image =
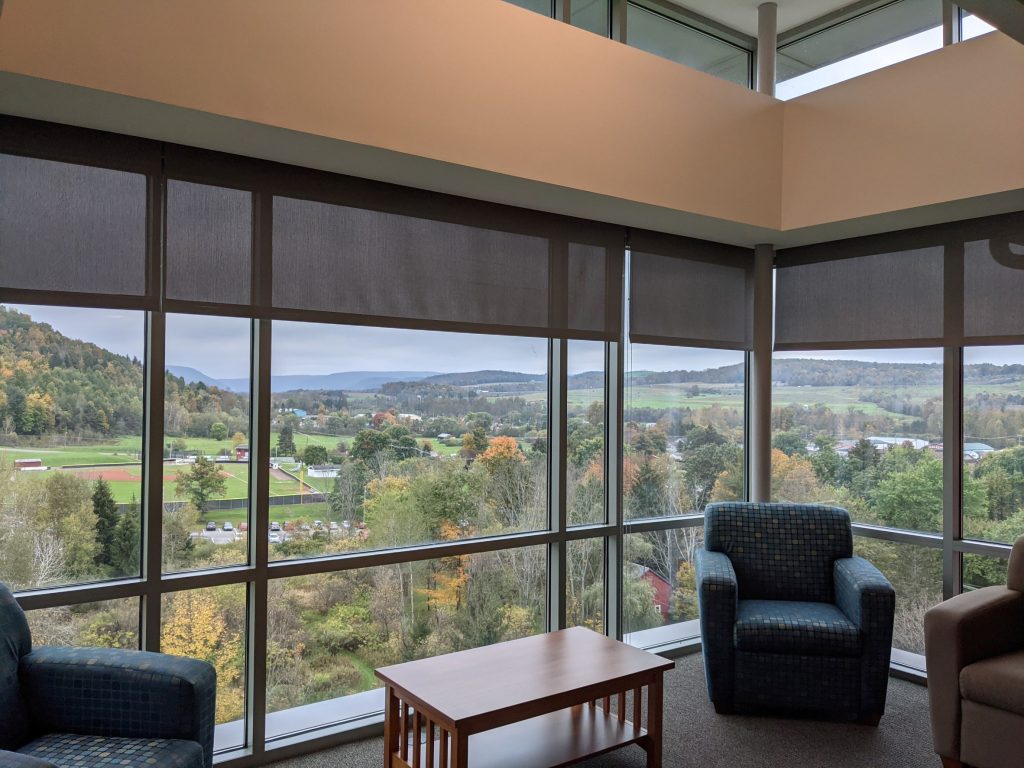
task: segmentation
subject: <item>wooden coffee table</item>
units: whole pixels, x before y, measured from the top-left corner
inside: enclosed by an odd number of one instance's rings
[[[647,752],[647,768],[662,768],[662,680],[664,671],[673,667],[673,662],[581,628],[574,628],[378,669],[375,674],[386,684],[384,767],[392,768],[558,768],[635,742]],[[642,688],[647,687],[647,729],[640,726]],[[631,717],[627,719],[626,692],[633,692]],[[617,700],[617,713],[610,707],[613,698]]]

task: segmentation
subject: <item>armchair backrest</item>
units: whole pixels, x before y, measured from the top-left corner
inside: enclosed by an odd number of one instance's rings
[[[31,637],[25,615],[8,588],[0,581],[0,749],[14,749],[23,745],[29,739],[30,725],[26,714],[27,708],[19,681],[19,664],[22,657],[31,651]]]
[[[727,554],[737,575],[739,599],[752,599],[833,602],[833,565],[836,558],[852,557],[852,531],[848,512],[840,508],[814,504],[726,502],[708,505],[705,516],[705,549]]]
[[[1024,536],[1020,536],[1016,541],[1012,549],[1009,560],[1007,578],[1007,587],[1017,591],[1024,592]]]

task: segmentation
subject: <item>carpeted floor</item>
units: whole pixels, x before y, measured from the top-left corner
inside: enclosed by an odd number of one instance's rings
[[[664,764],[667,768],[718,766],[733,768],[854,768],[935,768],[940,764],[931,747],[926,687],[890,678],[886,713],[877,729],[850,724],[764,717],[717,715],[707,698],[700,654],[677,658],[676,668],[665,677]],[[383,739],[375,738],[272,764],[277,768],[361,768],[382,764]],[[635,745],[580,764],[586,768],[643,768],[646,754]]]

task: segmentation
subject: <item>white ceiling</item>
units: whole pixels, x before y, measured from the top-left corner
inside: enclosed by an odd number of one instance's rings
[[[757,35],[758,6],[765,0],[672,0],[675,4],[693,11],[734,29],[753,36]],[[851,0],[775,0],[778,7],[778,32],[780,33],[844,7],[851,5]]]

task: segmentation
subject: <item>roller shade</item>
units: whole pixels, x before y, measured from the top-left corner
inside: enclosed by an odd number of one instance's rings
[[[1024,343],[1024,211],[975,221],[965,234],[963,281],[964,290],[963,319],[965,343]]]
[[[49,292],[55,291],[142,298],[147,294],[146,249],[147,178],[142,174],[16,155],[0,154],[0,288]]]
[[[1019,310],[1024,283],[1024,214],[1015,213],[783,250],[777,254],[775,348],[781,350],[824,348],[919,347],[981,343],[1008,343],[1024,335],[1024,314]]]
[[[621,273],[622,230],[594,223],[358,180],[350,180],[319,189],[321,200],[276,194],[272,203],[272,316],[292,318],[294,311],[317,312],[341,322],[356,322],[428,328],[604,340],[618,337],[621,301],[608,289]]]
[[[252,267],[252,192],[172,179],[166,183],[166,260],[165,295],[168,299],[204,303],[248,305],[251,299]]]
[[[746,350],[751,348],[752,330],[751,281],[754,255],[749,249],[644,231],[633,231],[630,237],[630,316],[629,333],[631,342]]]

